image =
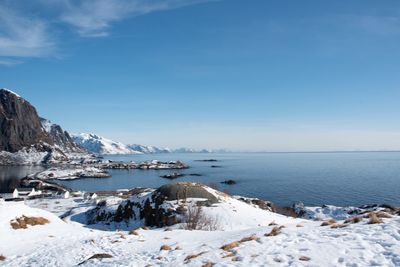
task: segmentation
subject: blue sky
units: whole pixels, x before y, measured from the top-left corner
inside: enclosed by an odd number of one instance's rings
[[[162,0],[90,0],[84,1],[62,0],[36,0],[31,2],[6,0],[0,2],[0,86],[12,89],[34,104],[42,116],[60,124],[71,132],[92,132],[127,143],[138,143],[172,147],[219,148],[256,151],[353,150],[400,149],[400,1],[308,1],[224,0],[218,1]]]

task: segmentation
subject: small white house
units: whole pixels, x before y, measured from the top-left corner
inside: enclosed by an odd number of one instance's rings
[[[37,194],[34,188],[15,188],[13,192],[13,198],[18,198],[22,196],[29,196]]]

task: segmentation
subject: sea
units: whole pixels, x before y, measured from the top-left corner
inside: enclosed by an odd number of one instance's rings
[[[118,161],[133,161],[137,162],[156,159],[162,161],[180,160],[190,165],[190,169],[178,171],[188,175],[172,180],[159,177],[175,171],[171,170],[110,170],[112,178],[94,179],[83,179],[63,181],[58,182],[75,190],[98,191],[135,188],[135,187],[156,188],[164,184],[183,181],[199,182],[214,187],[231,194],[264,199],[283,206],[288,206],[300,201],[309,206],[333,205],[338,206],[358,206],[368,204],[383,204],[400,205],[400,152],[329,152],[324,153],[184,153],[180,154],[176,153],[137,155],[121,155],[105,156],[103,158]],[[35,167],[0,167],[0,192],[8,192],[18,185],[20,178],[43,169],[39,165]],[[231,186],[221,182],[233,179],[237,183]],[[192,176],[188,174],[195,174],[201,176]],[[216,162],[204,161],[211,159]]]

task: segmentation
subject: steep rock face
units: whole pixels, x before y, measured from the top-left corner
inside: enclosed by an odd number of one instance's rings
[[[14,93],[6,89],[0,89],[0,151],[16,152],[24,148],[33,146],[41,143],[45,143],[49,145],[54,145],[54,142],[42,127],[40,119],[35,108],[30,103]]]
[[[43,118],[40,118],[43,127],[54,143],[58,148],[65,152],[72,153],[82,153],[87,152],[83,148],[76,144],[68,132],[63,130],[60,125],[54,124],[50,121]]]

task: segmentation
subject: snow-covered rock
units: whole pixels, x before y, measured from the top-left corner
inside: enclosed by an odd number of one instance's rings
[[[98,168],[86,166],[81,167],[73,167],[59,168],[53,167],[41,172],[31,175],[30,178],[47,180],[45,179],[71,180],[82,178],[107,178],[112,176],[106,171]]]

